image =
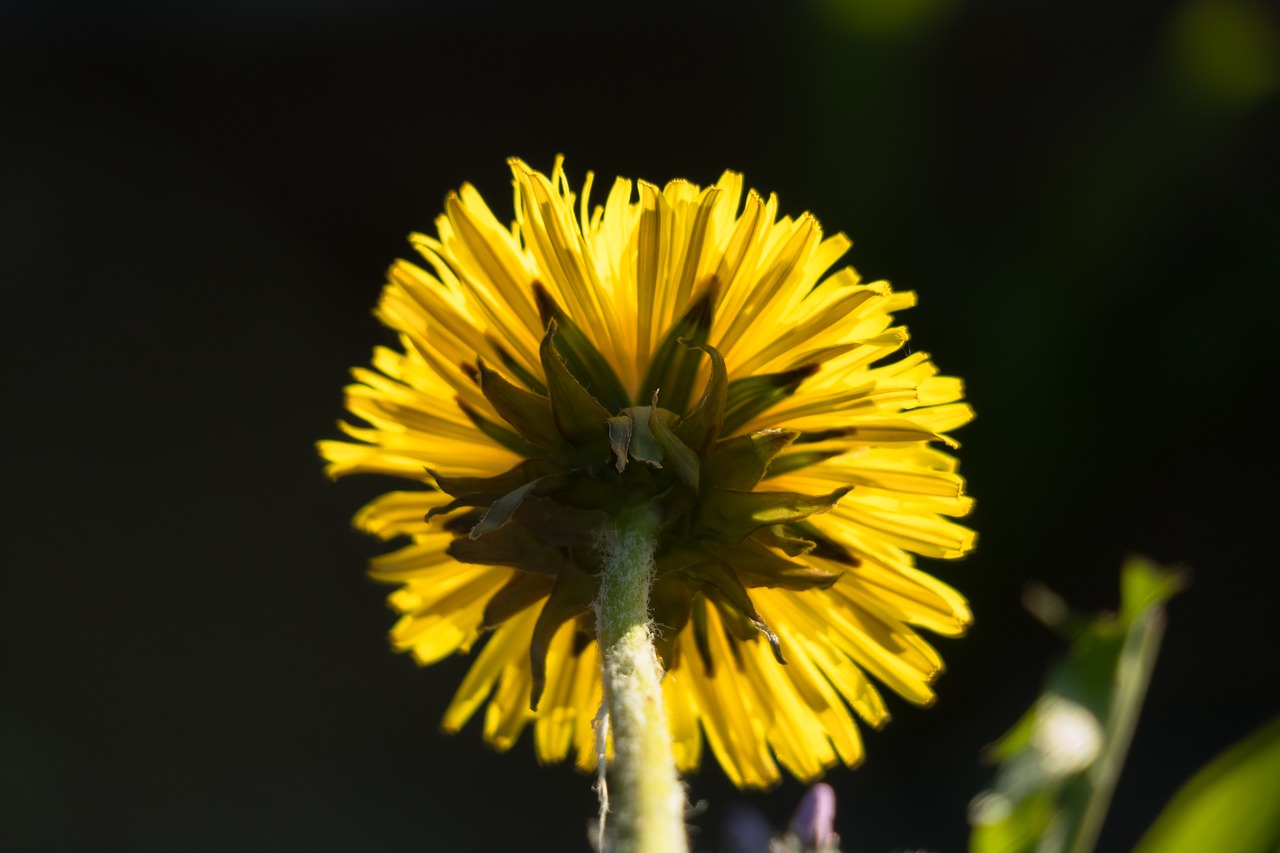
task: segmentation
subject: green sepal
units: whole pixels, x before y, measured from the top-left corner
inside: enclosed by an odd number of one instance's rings
[[[604,513],[615,517],[627,500],[634,500],[635,496],[627,489],[621,488],[617,482],[609,482],[599,477],[586,474],[577,473],[556,486],[553,492],[548,492],[548,497],[563,506]],[[635,473],[643,473],[646,469],[641,467]],[[605,469],[604,473],[609,476],[609,470]]]
[[[563,571],[570,559],[562,549],[548,546],[538,534],[520,524],[511,524],[477,539],[461,536],[453,540],[447,548],[447,553],[456,560],[465,564],[503,566],[551,577]]]
[[[659,528],[680,538],[692,533],[694,516],[698,496],[696,491],[685,487],[682,483],[676,481],[651,497],[648,504],[648,510],[651,516],[659,520]]]
[[[614,466],[617,473],[622,473],[625,469],[630,451],[630,446],[633,429],[633,421],[629,413],[607,418],[607,429]]]
[[[715,605],[725,630],[731,637],[743,643],[755,640],[758,633],[765,633],[779,663],[787,663],[781,656],[780,644],[775,645],[776,635],[762,622],[754,621],[736,608],[718,590],[708,589],[703,592],[708,600]],[[732,643],[730,648],[736,660],[741,664],[741,651],[738,643]]]
[[[575,658],[579,657],[586,649],[596,642],[597,633],[594,612],[588,611],[577,618],[570,651],[571,655]]]
[[[468,535],[472,539],[476,539],[507,524],[528,495],[539,486],[545,487],[553,485],[565,478],[567,474],[559,473],[538,478],[513,490],[492,503],[482,519],[473,527]]]
[[[835,583],[839,575],[802,562],[793,561],[773,551],[750,536],[740,544],[711,546],[714,554],[731,568],[746,588],[767,587],[802,591],[816,588],[827,589]]]
[[[787,527],[780,525],[775,525],[762,528],[753,533],[751,538],[766,546],[780,550],[789,557],[803,556],[814,550],[816,543],[808,539],[795,537],[787,535]]]
[[[856,434],[857,427],[845,427],[822,430],[802,430],[794,443],[799,445],[824,442],[848,438]]]
[[[699,486],[699,472],[700,464],[697,454],[678,438],[668,425],[668,418],[675,419],[673,414],[655,406],[649,407],[648,428],[662,450],[662,458],[675,473],[680,480],[696,492]]]
[[[677,639],[689,621],[695,592],[682,577],[674,574],[656,577],[650,592],[650,604],[653,622],[655,626],[654,639],[655,648],[665,670],[670,671],[678,662],[678,650]]]
[[[814,556],[852,567],[857,567],[861,565],[861,560],[850,549],[818,530],[816,526],[806,521],[801,521],[788,525],[788,531],[795,534],[811,543],[810,553]]]
[[[539,353],[547,381],[551,412],[557,428],[562,436],[579,449],[595,444],[601,444],[606,439],[605,422],[610,418],[610,414],[570,371],[556,350],[553,343],[558,329],[556,320],[551,319],[541,343]]]
[[[691,629],[697,651],[706,671],[708,677],[714,677],[717,662],[715,656],[711,654],[709,640],[707,617],[707,608],[711,606],[704,596],[696,596],[692,602],[690,620],[692,625]]]
[[[676,436],[698,454],[704,454],[720,434],[727,398],[728,376],[724,358],[718,350],[708,344],[693,342],[683,338],[679,341],[683,346],[706,353],[711,359],[711,374],[701,399],[695,407],[676,427]]]
[[[774,477],[813,466],[844,454],[848,451],[842,449],[826,451],[800,451],[782,454],[776,457],[770,465],[765,478]]]
[[[430,508],[424,516],[424,520],[429,521],[437,515],[443,515],[465,507],[487,509],[491,501],[488,496],[474,494],[460,496],[455,498],[446,504]],[[478,512],[476,516],[476,523],[483,517],[484,512]]]
[[[669,551],[666,572],[678,575],[717,604],[723,614],[732,613],[744,617],[754,630],[766,635],[778,663],[785,663],[777,635],[760,617],[748,593],[733,569],[705,546],[680,546]],[[753,631],[742,635],[743,626],[729,617],[723,620],[739,639],[753,639]],[[659,561],[658,571],[663,573],[664,569]]]
[[[559,466],[544,459],[535,458],[524,460],[506,472],[492,477],[449,477],[431,469],[426,469],[441,490],[454,497],[487,495],[495,499],[529,482],[559,471]]]
[[[653,406],[636,406],[625,409],[623,414],[631,419],[632,425],[628,448],[630,457],[656,468],[662,468],[663,450],[650,428],[650,417]]]
[[[533,288],[535,302],[544,325],[549,325],[554,321],[558,329],[554,345],[557,352],[565,361],[567,369],[594,398],[610,411],[619,411],[631,403],[630,397],[608,361],[599,351],[591,341],[563,310],[540,282],[534,281]]]
[[[769,645],[775,659],[779,664],[786,665],[787,661],[782,651],[779,637],[765,622],[757,617],[752,617],[733,606],[732,602],[717,589],[709,589],[706,593],[709,600],[715,603],[720,613],[723,624],[735,638],[744,642],[756,639],[756,634],[763,634]],[[740,652],[736,646],[730,645],[736,656],[740,657]]]
[[[954,447],[954,440],[904,419],[890,419],[872,423],[867,423],[857,426],[815,431],[804,431],[796,444],[817,443],[834,440],[850,440],[862,443],[884,444],[889,443],[911,443],[929,441],[939,441]]]
[[[561,459],[571,456],[571,449],[557,428],[550,401],[546,398],[518,387],[490,368],[483,360],[478,360],[481,391],[498,413],[525,440],[551,454],[552,458]]]
[[[766,429],[750,434],[719,441],[706,456],[702,463],[703,477],[704,482],[717,488],[750,491],[767,474],[775,457],[789,446],[798,434],[795,430]]]
[[[594,546],[597,530],[610,520],[610,515],[599,508],[584,508],[565,503],[553,497],[542,497],[535,493],[526,497],[517,510],[514,517],[523,526],[537,533],[541,540],[552,546],[565,547]]]
[[[530,643],[530,657],[532,681],[530,709],[535,711],[545,688],[546,674],[546,657],[550,644],[561,625],[565,622],[589,612],[598,591],[598,580],[572,562],[557,575],[552,590],[537,619]]]
[[[727,389],[725,414],[721,433],[731,434],[748,423],[759,414],[771,408],[793,394],[804,381],[818,372],[820,365],[812,364],[777,373],[739,378],[730,382]]]
[[[547,394],[546,385],[507,350],[498,337],[491,333],[485,333],[485,339],[497,355],[501,365],[530,391],[543,396]]]
[[[813,496],[790,492],[750,492],[704,487],[700,503],[697,524],[698,534],[724,542],[739,543],[757,530],[771,525],[796,523],[814,514],[829,511],[852,488],[844,487],[826,495]]]
[[[465,536],[483,516],[485,510],[481,508],[473,508],[452,517],[444,520],[442,526],[445,531],[460,536]],[[427,520],[431,518],[433,512],[429,511],[426,515]]]
[[[455,401],[460,409],[481,432],[500,445],[518,455],[528,458],[549,456],[547,451],[526,440],[517,433],[486,418],[459,396]]]
[[[482,621],[482,629],[488,630],[496,627],[506,620],[550,594],[554,586],[554,577],[544,574],[537,574],[522,571],[515,574],[489,601],[485,608]]]
[[[691,400],[699,366],[699,356],[682,340],[702,344],[706,343],[710,334],[718,288],[713,283],[694,300],[683,316],[673,323],[651,357],[648,369],[640,388],[641,399],[648,399],[659,393],[664,407],[676,412],[685,412]]]

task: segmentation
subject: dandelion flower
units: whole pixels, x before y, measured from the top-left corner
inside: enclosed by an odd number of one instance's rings
[[[761,198],[730,171],[706,189],[678,179],[663,186],[617,179],[601,205],[590,205],[591,175],[577,199],[558,160],[549,178],[513,159],[515,222],[505,228],[471,185],[448,196],[434,236],[411,235],[426,264],[394,263],[376,315],[399,335],[402,351],[380,347],[346,390],[347,409],[363,425],[340,424],[350,440],[319,443],[331,477],[367,472],[403,477],[413,487],[380,496],[355,516],[359,529],[408,544],[371,562],[373,578],[398,585],[389,602],[400,615],[391,642],[426,665],[458,652],[476,657],[445,716],[443,728],[456,732],[484,705],[483,737],[503,751],[531,724],[538,759],[597,765],[594,719],[603,692],[593,610],[601,568],[597,533],[610,518],[641,504],[660,519],[651,601],[669,726],[679,769],[695,769],[706,744],[736,785],[763,788],[780,779],[779,764],[803,781],[840,762],[853,766],[864,755],[855,716],[878,728],[889,718],[875,680],[914,704],[929,705],[942,662],[917,629],[952,637],[963,632],[971,616],[961,595],[915,566],[912,554],[953,559],[971,550],[975,534],[949,520],[970,510],[947,433],[972,419],[959,379],[940,375],[925,353],[899,354],[908,334],[892,318],[915,298],[835,265],[851,244],[842,233],[827,238],[813,216],[779,217],[776,197]]]

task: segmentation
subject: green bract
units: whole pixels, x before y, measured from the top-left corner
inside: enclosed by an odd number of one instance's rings
[[[514,382],[480,359],[469,371],[504,423],[494,423],[467,409],[478,428],[527,459],[500,475],[485,478],[432,476],[453,501],[432,511],[429,516],[472,507],[450,526],[458,536],[447,551],[460,562],[504,566],[520,570],[488,603],[483,622],[490,628],[545,597],[531,646],[533,681],[531,707],[536,708],[545,683],[545,658],[550,640],[565,621],[577,619],[583,645],[596,636],[592,611],[602,569],[596,541],[599,529],[625,514],[643,511],[660,520],[652,615],[661,632],[657,646],[666,666],[674,664],[674,638],[692,619],[706,667],[714,666],[693,601],[700,593],[716,605],[730,632],[743,641],[763,633],[779,662],[785,662],[777,637],[758,614],[745,589],[766,586],[796,590],[831,586],[838,575],[787,558],[820,549],[823,556],[854,566],[857,559],[804,523],[809,516],[829,510],[849,489],[817,495],[755,489],[775,471],[780,473],[820,461],[826,454],[789,449],[804,438],[800,431],[772,429],[723,437],[793,390],[813,371],[807,368],[729,381],[723,356],[704,340],[711,325],[712,286],[684,315],[659,346],[644,384],[651,396],[645,401],[630,400],[607,361],[540,287],[537,301],[547,328],[539,353],[546,384],[513,370]],[[710,361],[710,375],[696,401],[690,404],[703,357]]]

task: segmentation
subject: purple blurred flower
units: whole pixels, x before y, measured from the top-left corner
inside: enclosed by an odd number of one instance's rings
[[[825,783],[819,783],[810,788],[797,807],[790,822],[789,829],[801,842],[805,851],[826,849],[834,840],[834,822],[836,806],[835,793],[831,786]]]

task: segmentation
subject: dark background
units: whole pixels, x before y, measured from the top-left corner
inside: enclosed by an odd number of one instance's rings
[[[936,707],[920,711],[892,697],[893,725],[867,737],[867,764],[832,772],[847,851],[963,850],[966,804],[991,775],[977,756],[1034,698],[1060,643],[1020,609],[1023,585],[1040,579],[1084,609],[1115,606],[1118,564],[1129,551],[1192,567],[1195,586],[1172,604],[1167,641],[1100,849],[1127,850],[1184,778],[1277,710],[1274,390],[1280,249],[1275,173],[1280,21],[1245,0],[1109,3],[946,2],[539,4],[417,2],[36,3],[6,3],[0,23],[0,256],[3,264],[7,427],[0,758],[0,846],[14,850],[582,850],[595,803],[590,779],[564,767],[538,768],[527,736],[505,757],[482,746],[476,723],[454,738],[438,734],[438,719],[469,662],[461,657],[422,671],[385,647],[392,617],[361,565],[382,547],[349,531],[349,515],[388,482],[324,480],[311,442],[334,435],[347,370],[389,337],[369,315],[387,267],[411,230],[431,230],[447,190],[472,180],[502,217],[509,215],[508,155],[545,169],[563,152],[575,186],[585,174],[713,182],[724,167],[856,240],[849,263],[921,295],[904,319],[944,371],[965,377],[979,419],[960,433],[981,545],[963,562],[926,566],[970,596],[978,621],[967,639],[937,643],[949,665]],[[790,781],[768,795],[735,793],[713,762],[689,780],[703,850],[713,847],[734,804],[750,804],[782,824],[803,789]]]

